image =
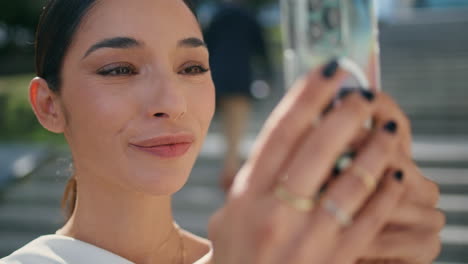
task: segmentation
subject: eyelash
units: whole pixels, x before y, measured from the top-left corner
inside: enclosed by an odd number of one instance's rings
[[[132,65],[126,64],[121,64],[117,65],[114,65],[106,66],[98,70],[97,74],[104,76],[114,77],[121,76],[127,76],[134,75],[138,73],[136,69]],[[121,71],[126,70],[123,72]]]
[[[210,70],[206,68],[201,65],[197,64],[198,65],[190,65],[186,67],[181,71],[180,70],[179,74],[184,74],[193,76],[196,75],[201,75],[209,71]],[[191,72],[191,73],[186,70],[197,70],[197,72]]]
[[[137,70],[132,65],[126,64],[121,64],[123,65],[113,66],[106,66],[98,70],[97,74],[104,76],[114,77],[121,76],[128,76],[138,74]],[[184,69],[179,72],[179,74],[189,75],[190,76],[201,75],[209,71],[210,70],[206,68],[201,65],[191,65],[184,68]]]

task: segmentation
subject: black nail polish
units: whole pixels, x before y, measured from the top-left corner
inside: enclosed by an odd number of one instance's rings
[[[326,183],[325,184],[324,183],[320,189],[319,194],[322,194],[326,192],[328,188],[328,185],[330,184]]]
[[[394,174],[394,178],[399,182],[402,182],[404,178],[404,174],[403,171],[400,170],[398,171]]]
[[[324,116],[333,110],[335,106],[335,102],[334,101],[330,103],[325,109],[322,113],[322,116]]]
[[[361,94],[366,100],[370,102],[374,101],[375,97],[375,95],[372,91],[361,89]]]
[[[343,100],[350,95],[355,92],[357,91],[355,89],[343,88],[339,91],[337,98],[340,100]]]
[[[325,78],[329,79],[333,77],[336,73],[338,69],[339,65],[338,61],[335,59],[330,62],[330,63],[326,65],[322,73]]]
[[[384,127],[384,131],[385,130],[390,133],[393,134],[395,134],[397,132],[398,128],[398,126],[396,122],[392,121],[388,122]]]
[[[341,171],[338,167],[334,167],[332,170],[332,177],[334,178],[338,178],[341,173]]]

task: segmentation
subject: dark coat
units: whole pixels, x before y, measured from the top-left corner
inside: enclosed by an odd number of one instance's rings
[[[232,4],[223,4],[219,11],[214,17],[210,25],[205,33],[205,37],[210,53],[210,61],[213,79],[215,85],[218,99],[225,96],[238,95],[251,96],[250,87],[253,78],[252,67],[252,60],[256,55],[268,65],[268,61],[266,47],[261,28],[255,17],[242,7]]]

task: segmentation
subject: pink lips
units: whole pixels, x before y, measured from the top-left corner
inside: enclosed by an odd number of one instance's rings
[[[140,150],[158,157],[167,159],[179,157],[183,155],[188,151],[192,144],[194,140],[194,136],[190,134],[186,133],[181,133],[177,134],[174,134],[156,137],[130,144]]]

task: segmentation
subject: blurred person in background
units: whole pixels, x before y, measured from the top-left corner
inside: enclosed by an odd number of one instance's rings
[[[210,53],[210,61],[213,79],[216,89],[216,97],[224,133],[226,146],[223,166],[220,176],[220,185],[226,193],[231,186],[235,176],[242,164],[242,160],[240,151],[241,143],[249,122],[252,100],[251,86],[255,76],[253,72],[254,59],[257,58],[265,72],[265,76],[271,75],[271,67],[263,31],[260,24],[246,6],[246,0],[227,0],[220,4],[217,14],[214,17],[205,33],[205,37]]]

